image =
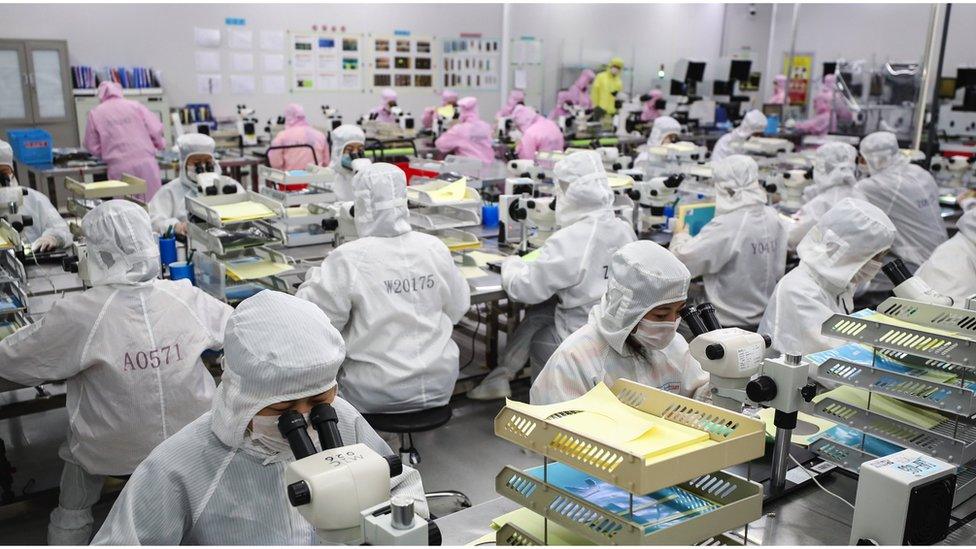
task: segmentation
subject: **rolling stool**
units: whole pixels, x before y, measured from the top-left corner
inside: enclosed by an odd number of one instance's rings
[[[398,434],[400,447],[398,451],[402,463],[413,465],[420,463],[421,456],[413,444],[412,434],[436,429],[448,423],[452,416],[452,411],[449,405],[419,411],[404,413],[389,413],[363,414],[364,418],[375,430],[385,432]],[[444,490],[424,494],[428,500],[443,498],[454,498],[458,509],[471,507],[470,499],[462,492],[451,490]]]

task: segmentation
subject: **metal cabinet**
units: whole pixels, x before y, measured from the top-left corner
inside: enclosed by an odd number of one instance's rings
[[[23,127],[39,127],[50,132],[57,146],[78,146],[75,105],[73,100],[67,42],[56,40],[12,40],[0,39],[0,138],[6,139],[6,130]]]

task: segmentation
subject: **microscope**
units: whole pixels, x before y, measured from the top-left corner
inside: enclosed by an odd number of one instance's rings
[[[771,342],[768,337],[737,328],[722,328],[711,304],[706,302],[696,307],[688,306],[681,310],[681,318],[687,323],[695,337],[689,345],[690,352],[709,375],[713,404],[740,413],[744,405],[763,405],[775,409],[774,423],[776,431],[770,480],[771,493],[775,495],[782,492],[785,487],[791,437],[797,422],[798,413],[804,401],[809,402],[816,394],[816,386],[808,382],[808,366],[800,356],[788,355],[775,358],[763,358]]]
[[[26,188],[18,186],[2,186],[0,190],[0,237],[10,242],[14,249],[20,250],[22,246],[20,232],[26,227],[34,225],[32,217],[22,213],[23,201],[28,192]]]
[[[666,207],[674,204],[677,200],[677,190],[685,178],[684,174],[674,174],[666,176],[654,177],[648,180],[635,179],[633,187],[625,192],[637,205],[633,213],[633,225],[636,233],[655,225],[660,225],[666,222],[665,211]]]
[[[608,172],[617,172],[632,168],[633,164],[631,156],[621,155],[619,149],[615,147],[599,147],[595,150],[600,156],[605,168]]]
[[[932,158],[930,165],[930,171],[941,187],[962,188],[968,188],[976,174],[976,157],[948,156],[937,155]]]
[[[257,130],[258,120],[255,116],[255,110],[246,106],[245,104],[238,104],[236,108],[238,120],[237,121],[237,128],[241,138],[242,146],[256,146],[258,142]]]
[[[342,116],[339,114],[337,109],[328,105],[322,105],[321,108],[322,113],[326,121],[326,129],[328,133],[342,125]]]
[[[415,119],[411,113],[403,111],[402,107],[396,106],[391,108],[391,112],[395,118],[395,124],[400,127],[400,129],[407,131],[412,131],[415,127]]]
[[[620,93],[617,96],[617,111],[612,118],[612,122],[614,134],[618,136],[628,136],[635,132],[640,123],[640,115],[643,109],[643,105],[638,98],[630,99],[626,99],[626,94]]]
[[[234,179],[215,172],[205,172],[196,175],[196,189],[200,196],[210,196],[236,194],[240,186]]]
[[[532,160],[526,159],[515,159],[509,161],[507,165],[509,177],[519,179],[527,178],[533,180],[542,181],[548,178],[547,171]],[[505,180],[507,186],[509,180]],[[506,192],[505,194],[514,194]]]
[[[322,451],[317,451],[308,433],[308,426],[303,415],[293,409],[286,412],[278,419],[278,430],[287,440],[296,460],[286,467],[285,478],[289,503],[316,529],[317,536],[326,544],[409,545],[427,545],[430,537],[429,530],[436,530],[436,526],[415,514],[413,500],[402,496],[391,497],[390,479],[401,474],[404,469],[398,455],[381,456],[363,443],[344,445],[338,429],[338,417],[332,405],[321,403],[312,408],[309,419],[318,435]]]
[[[499,235],[498,240],[500,244],[509,243],[515,246],[519,255],[524,255],[529,252],[529,246],[540,247],[558,228],[555,217],[556,197],[533,197],[527,186],[517,190],[527,191],[520,194],[508,194],[499,196]],[[530,234],[529,228],[534,228],[534,232]]]
[[[882,270],[894,286],[892,291],[896,297],[946,307],[954,307],[954,301],[952,297],[943,295],[931,288],[925,281],[911,273],[908,268],[900,258],[896,258],[882,266]]]
[[[806,170],[802,170],[792,169],[781,174],[780,182],[783,190],[782,198],[784,207],[791,210],[799,210],[803,204],[803,192],[813,179],[813,168]]]

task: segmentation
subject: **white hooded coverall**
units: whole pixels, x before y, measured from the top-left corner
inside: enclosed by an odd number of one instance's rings
[[[763,113],[755,109],[748,112],[737,127],[724,135],[718,140],[713,148],[711,159],[713,162],[724,158],[738,152],[738,148],[754,134],[760,132],[764,131],[767,125],[767,120]]]
[[[915,274],[921,278],[935,290],[954,299],[957,307],[964,307],[965,299],[976,294],[976,207],[965,212],[957,222],[958,233],[937,248]]]
[[[893,224],[880,209],[861,199],[845,198],[823,215],[817,225],[813,227],[799,244],[797,252],[801,260],[799,266],[784,276],[776,287],[757,332],[772,337],[771,348],[780,353],[795,355],[806,355],[843,345],[844,341],[821,335],[821,325],[832,315],[837,313],[848,314],[853,312],[853,280],[872,258],[891,247],[896,231]]]
[[[312,268],[296,295],[319,306],[343,336],[347,346],[347,355],[338,376],[340,394],[363,413],[405,413],[446,405],[452,394],[459,371],[459,350],[451,337],[454,326],[470,307],[470,289],[454,262],[446,245],[435,236],[412,231],[408,221],[405,174],[397,166],[378,162],[357,173],[353,181],[355,192],[354,219],[360,238],[342,245],[329,254],[319,268]]]
[[[21,236],[26,242],[34,244],[43,236],[51,237],[56,243],[56,247],[61,248],[66,247],[74,240],[66,223],[46,195],[33,189],[21,187],[22,192],[27,191],[19,211],[26,216],[30,216],[32,220],[32,225],[25,226],[21,232]],[[7,142],[0,140],[0,165],[5,165],[13,169],[13,150]],[[15,176],[11,175],[9,186],[19,186]]]
[[[613,255],[609,272],[609,286],[599,303],[592,308],[587,323],[561,343],[531,387],[530,403],[543,405],[561,402],[579,397],[601,382],[612,385],[619,377],[686,396],[703,398],[708,392],[708,377],[696,360],[690,355],[687,343],[678,333],[663,350],[647,350],[628,338],[642,318],[657,306],[686,300],[690,278],[689,272],[672,254],[658,244],[648,241],[637,241],[624,246]]]
[[[252,439],[249,423],[266,406],[321,394],[335,386],[335,376],[344,356],[343,341],[322,312],[312,304],[283,293],[265,290],[241,302],[228,321],[222,381],[213,399],[213,409],[159,445],[132,475],[92,543],[101,545],[313,545],[318,541],[313,528],[288,501],[284,472],[294,458],[291,452],[275,452]],[[384,456],[393,452],[350,404],[337,397],[332,405],[338,414],[338,428],[344,444],[362,443]],[[403,474],[390,479],[392,493],[411,497],[419,514],[428,516],[419,472],[405,465]],[[318,449],[318,436],[311,439]]]
[[[222,348],[225,326],[232,308],[183,281],[158,280],[160,265],[158,246],[145,211],[130,201],[112,200],[95,207],[82,220],[93,287],[83,293],[66,295],[38,322],[23,328],[0,343],[0,376],[28,386],[66,378],[69,431],[67,441],[58,454],[65,460],[59,506],[52,514],[48,541],[54,544],[87,544],[92,526],[91,506],[98,500],[104,475],[129,475],[157,445],[208,410],[214,390],[214,380],[199,358],[205,350]]]
[[[864,199],[863,195],[854,186],[856,182],[855,174],[857,150],[849,144],[837,142],[829,142],[819,147],[816,152],[814,162],[814,181],[812,186],[815,190],[805,194],[806,203],[792,216],[794,221],[789,231],[789,247],[793,250],[807,233],[828,210],[845,198],[850,197]]]
[[[858,182],[855,187],[870,202],[879,208],[886,214],[898,230],[891,251],[905,262],[910,270],[915,271],[938,246],[947,240],[947,232],[940,213],[938,186],[929,172],[918,166],[910,163],[900,151],[895,135],[888,132],[874,132],[861,141],[860,152],[867,164],[869,177]]]
[[[531,357],[533,375],[542,369],[551,354],[562,341],[585,323],[590,309],[606,290],[610,258],[622,246],[637,239],[629,224],[615,217],[612,209],[613,197],[602,161],[595,151],[573,152],[554,166],[554,176],[557,181],[555,193],[557,225],[561,228],[545,241],[536,260],[529,263],[514,255],[502,263],[502,286],[511,300],[530,305],[537,305],[557,297],[553,316],[524,323],[525,329],[521,325],[505,350],[497,375],[505,375],[511,380]]]
[[[148,209],[152,222],[152,229],[159,234],[164,234],[170,227],[182,222],[186,222],[188,217],[186,203],[186,196],[196,197],[198,185],[195,181],[196,174],[191,174],[188,168],[187,163],[190,157],[196,155],[205,155],[210,157],[214,165],[214,173],[221,173],[221,168],[214,157],[215,147],[215,142],[210,136],[202,134],[185,134],[177,139],[180,167],[179,177],[163,185],[149,202]],[[243,193],[244,189],[238,183],[237,188],[237,193]]]
[[[353,180],[355,173],[350,169],[342,165],[343,150],[350,144],[365,144],[365,134],[360,127],[349,124],[345,124],[338,127],[331,132],[331,154],[328,169],[334,174],[333,189],[338,201],[345,202],[353,201],[355,197],[353,190]]]
[[[716,215],[694,238],[684,232],[674,235],[669,249],[689,270],[692,277],[703,276],[705,290],[708,298],[715,308],[717,317],[723,327],[739,327],[752,329],[760,323],[770,295],[785,271],[787,247],[787,231],[776,210],[766,205],[766,191],[759,185],[757,164],[753,159],[742,155],[733,155],[712,164],[716,191]]]

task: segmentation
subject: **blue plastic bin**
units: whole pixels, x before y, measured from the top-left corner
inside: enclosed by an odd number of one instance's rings
[[[12,129],[7,132],[9,142],[13,150],[16,160],[21,163],[29,165],[48,165],[53,163],[53,142],[51,134],[45,130],[37,128],[26,128],[22,129]]]

